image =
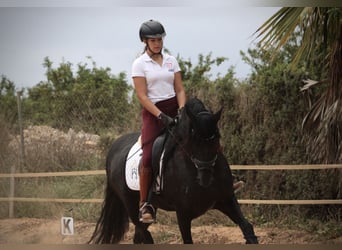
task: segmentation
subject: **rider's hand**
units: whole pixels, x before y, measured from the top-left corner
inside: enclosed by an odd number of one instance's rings
[[[160,119],[164,125],[168,128],[174,125],[175,125],[175,120],[171,118],[171,117],[167,115],[162,112],[161,112],[159,116],[158,115],[158,119]]]

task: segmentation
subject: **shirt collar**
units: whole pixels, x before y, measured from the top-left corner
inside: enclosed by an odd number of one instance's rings
[[[152,60],[151,58],[147,53],[146,51],[142,56],[143,60],[147,62],[151,62]],[[166,53],[163,53],[164,61],[167,61],[170,57],[170,55]]]
[[[147,62],[152,61],[152,60],[148,54],[147,53],[146,51],[142,56],[142,59]]]

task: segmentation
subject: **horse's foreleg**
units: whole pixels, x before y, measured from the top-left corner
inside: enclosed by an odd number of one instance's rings
[[[141,223],[139,220],[139,215],[138,217],[139,211],[139,198],[137,195],[136,197],[131,199],[135,202],[133,202],[127,206],[127,211],[132,223],[135,225],[135,231],[133,239],[133,243],[136,244],[154,244],[154,242],[153,238],[151,234],[148,230],[148,228],[150,224]]]
[[[215,208],[219,210],[228,216],[233,222],[239,226],[246,240],[246,244],[258,244],[258,241],[256,236],[252,225],[243,215],[239,205],[235,196],[234,195],[231,199],[225,202],[217,203],[215,207]]]
[[[191,232],[191,223],[192,219],[184,214],[177,211],[177,218],[179,227],[183,241],[184,244],[193,244],[193,242]]]
[[[148,230],[148,228],[149,224],[144,224],[139,222],[135,227],[135,231],[133,241],[134,244],[154,244],[154,242],[151,234]]]

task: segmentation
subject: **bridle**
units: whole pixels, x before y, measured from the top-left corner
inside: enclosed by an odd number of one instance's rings
[[[215,166],[216,161],[218,157],[218,149],[212,159],[208,160],[201,160],[194,156],[194,154],[189,152],[188,151],[185,147],[183,143],[179,142],[179,141],[173,133],[172,130],[169,130],[170,135],[174,138],[175,142],[179,145],[182,150],[188,157],[199,171],[204,170],[213,170],[212,167]],[[199,135],[196,136],[200,139],[199,140],[207,143],[216,139],[218,134],[216,130],[213,134],[208,137],[202,137]],[[211,115],[213,114],[208,111],[201,111],[195,116],[198,117],[202,115]],[[191,132],[190,136],[193,137],[196,135],[196,130],[193,128],[191,128]],[[179,116],[178,119],[179,121]]]
[[[191,155],[191,160],[194,164],[197,169],[200,170],[211,170],[214,165],[215,165],[218,155],[217,153],[216,153],[213,159],[208,161],[202,161],[192,156]]]

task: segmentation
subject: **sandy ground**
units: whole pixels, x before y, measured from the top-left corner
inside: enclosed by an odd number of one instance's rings
[[[94,229],[95,224],[81,221],[74,221],[74,235],[61,235],[61,224],[60,219],[43,219],[21,218],[19,219],[6,219],[0,220],[0,244],[15,244],[19,243],[30,244],[85,244],[89,239]],[[264,228],[256,227],[255,230],[261,244],[342,244],[342,237],[335,239],[324,239],[318,236],[312,235],[304,231],[294,230],[288,230],[273,228]],[[242,238],[241,231],[236,227],[212,226],[198,226],[192,228],[193,239],[195,243],[206,244],[244,244],[244,239]],[[182,242],[177,226],[167,226],[156,223],[151,226],[150,230],[154,238],[156,244],[181,244]],[[131,225],[130,229],[122,243],[132,243],[133,228]]]

